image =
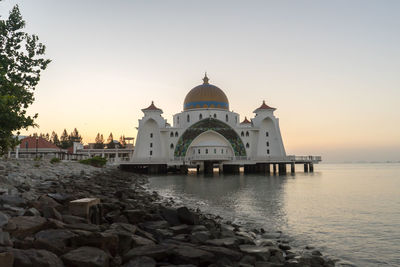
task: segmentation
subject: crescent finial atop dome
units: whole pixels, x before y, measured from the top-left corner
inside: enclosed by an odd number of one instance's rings
[[[203,84],[208,84],[209,78],[207,76],[207,72],[205,72],[205,75],[203,79]]]

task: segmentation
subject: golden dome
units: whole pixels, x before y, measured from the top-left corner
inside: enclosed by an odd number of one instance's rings
[[[195,87],[186,95],[184,102],[184,110],[203,108],[217,108],[229,110],[229,102],[227,97],[223,91],[218,87],[208,83],[209,79],[205,73],[205,77],[203,79],[203,84]]]

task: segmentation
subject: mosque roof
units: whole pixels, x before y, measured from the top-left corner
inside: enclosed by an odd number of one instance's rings
[[[240,123],[243,124],[251,124],[251,121],[248,120],[246,116],[245,119]]]
[[[146,108],[142,109],[142,111],[162,111],[162,110],[158,108],[154,105],[154,101],[152,101],[150,106],[149,106]]]
[[[229,102],[227,97],[221,89],[216,86],[209,83],[209,79],[206,73],[203,79],[203,84],[197,86],[190,90],[186,96],[184,102],[184,110],[204,108],[216,108],[229,110]]]
[[[271,107],[266,104],[264,99],[263,102],[261,106],[254,111],[255,112],[259,110],[276,110],[276,108]]]

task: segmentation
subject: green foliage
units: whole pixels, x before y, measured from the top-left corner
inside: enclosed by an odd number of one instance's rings
[[[50,162],[50,163],[54,164],[55,163],[59,163],[60,161],[60,159],[55,157],[51,159]]]
[[[107,159],[104,158],[99,156],[94,156],[94,157],[79,161],[80,163],[90,165],[96,167],[102,167],[106,164],[107,160]]]
[[[102,134],[98,133],[95,139],[95,141],[94,148],[97,149],[103,149],[104,147],[104,139]]]
[[[50,60],[42,58],[45,53],[45,46],[41,43],[36,35],[31,35],[24,32],[25,22],[22,17],[17,4],[11,11],[7,20],[0,19],[0,126],[0,155],[6,153],[8,149],[18,144],[18,140],[13,137],[13,133],[23,128],[27,129],[30,126],[36,126],[34,122],[38,115],[28,116],[26,110],[34,101],[33,92],[40,79],[41,71],[45,70]]]

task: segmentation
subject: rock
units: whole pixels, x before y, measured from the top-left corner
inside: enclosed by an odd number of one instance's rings
[[[16,216],[18,217],[14,217],[10,218],[8,224],[14,224],[12,225],[16,227],[10,231],[12,236],[18,237],[19,238],[23,238],[29,235],[33,234],[46,228],[48,224],[47,220],[45,218],[37,216]]]
[[[47,196],[51,197],[53,199],[62,204],[65,204],[74,198],[72,196],[68,194],[58,193],[48,193]]]
[[[189,225],[193,225],[198,224],[199,220],[198,215],[192,212],[186,207],[181,207],[177,209],[178,217],[181,222]]]
[[[58,229],[52,229],[48,230],[44,230],[39,232],[35,235],[34,247],[38,249],[45,249],[50,251],[58,255],[61,255],[65,253],[68,246],[69,246],[71,238],[77,237],[77,235],[68,230]]]
[[[9,220],[9,216],[6,214],[0,211],[0,228],[1,228],[6,225],[7,225],[7,224]]]
[[[27,210],[26,210],[23,215],[24,216],[41,216],[41,213],[35,208],[31,208]]]
[[[36,203],[34,205],[37,209],[42,210],[43,207],[47,207],[60,208],[61,206],[59,203],[52,198],[46,195],[41,195],[43,196],[40,196]]]
[[[174,226],[182,224],[181,223],[179,219],[177,210],[172,208],[162,207],[161,206],[160,213],[161,211],[161,215],[170,225]]]
[[[27,204],[25,199],[18,196],[10,195],[1,195],[0,198],[0,204],[7,204],[11,206],[18,207],[25,207],[26,205]]]
[[[156,261],[149,257],[143,256],[131,260],[127,263],[122,266],[124,267],[156,267]]]
[[[68,224],[67,223],[66,228],[73,229],[88,231],[95,232],[100,232],[101,229],[100,228],[98,225],[89,224],[85,223],[76,223],[74,224]]]
[[[14,258],[12,253],[8,252],[3,252],[1,253],[0,254],[0,266],[3,267],[13,267],[14,262]]]
[[[207,246],[202,246],[198,248],[212,253],[219,257],[225,257],[236,262],[237,262],[242,258],[243,254],[237,251],[227,248],[223,247]]]
[[[48,218],[56,219],[57,220],[62,221],[63,217],[62,216],[55,208],[51,207],[43,207],[42,211],[43,213],[43,217]]]
[[[270,251],[270,247],[260,247],[252,245],[240,245],[239,247],[241,252],[253,255],[257,258],[262,261],[268,261],[271,254]]]
[[[173,226],[169,228],[169,229],[173,231],[174,235],[182,234],[186,234],[190,232],[190,230],[188,226],[189,225],[184,224],[183,225]]]
[[[23,267],[31,267],[35,266],[46,267],[64,267],[63,262],[54,254],[48,251],[44,250],[28,249],[29,250],[12,249],[9,251],[13,254],[14,260],[14,266]]]
[[[87,223],[87,220],[81,217],[70,215],[62,215],[62,221],[65,223],[70,224],[83,223]]]
[[[146,216],[146,212],[142,210],[136,209],[132,210],[126,210],[122,213],[128,218],[129,223],[133,224],[137,224],[144,221],[144,217]]]
[[[204,250],[189,246],[180,246],[173,249],[174,258],[173,262],[179,263],[180,264],[182,263],[200,265],[204,265],[213,263],[215,260],[215,255],[212,253]]]
[[[215,239],[207,240],[206,243],[211,245],[218,246],[234,247],[238,245],[239,243],[237,239],[232,237],[227,237],[229,238]]]
[[[191,230],[193,234],[194,231],[195,232],[204,231],[208,231],[207,227],[206,227],[203,225],[194,225]]]
[[[11,239],[10,238],[10,234],[7,232],[3,232],[1,228],[0,229],[0,246],[13,246],[13,243]]]
[[[142,223],[139,225],[148,230],[159,229],[166,229],[170,227],[169,223],[167,221],[163,220],[159,221],[150,221]]]
[[[159,261],[163,260],[163,259],[172,254],[173,250],[173,246],[163,245],[159,245],[155,244],[157,245],[150,245],[133,248],[126,253],[123,257],[123,262],[127,262],[131,260],[132,259],[142,256],[147,256]]]
[[[255,245],[260,246],[275,246],[276,242],[272,241],[274,240],[268,239],[260,238],[262,239],[258,239],[254,241]]]
[[[194,243],[204,243],[208,240],[209,240],[211,236],[210,232],[206,231],[199,231],[197,232],[193,232],[190,237],[190,240]]]
[[[91,247],[81,247],[71,251],[61,256],[61,260],[62,259],[66,266],[77,267],[109,267],[109,256],[102,250],[97,248]]]
[[[285,265],[281,264],[278,264],[270,262],[258,261],[256,261],[254,266],[257,267],[282,267]]]
[[[132,240],[132,246],[135,247],[139,246],[154,245],[155,243],[155,242],[149,239],[136,235],[133,235],[131,236]]]
[[[107,251],[114,256],[117,254],[119,245],[119,239],[117,235],[112,233],[106,232],[93,232],[83,231],[79,236],[72,238],[71,243],[76,247],[84,247],[82,246],[95,247]]]

